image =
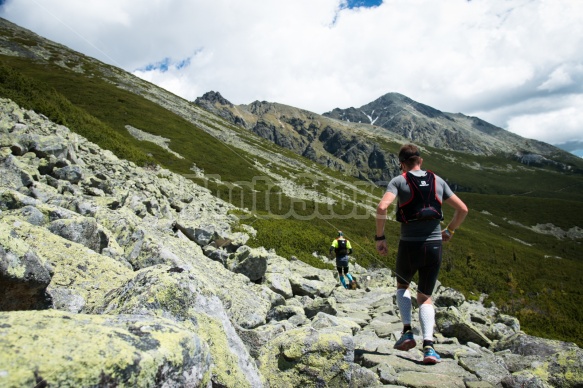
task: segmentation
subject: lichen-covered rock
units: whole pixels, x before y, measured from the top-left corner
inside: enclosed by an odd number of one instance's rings
[[[266,272],[267,266],[267,261],[268,253],[263,249],[254,249],[247,246],[241,246],[236,251],[227,261],[226,265],[229,270],[236,273],[240,273],[248,277],[252,281],[257,281],[262,279]]]
[[[459,362],[460,366],[477,376],[480,380],[488,382],[495,386],[500,383],[503,379],[507,378],[510,374],[502,358],[498,356],[490,354],[482,354],[482,357],[460,357]]]
[[[68,311],[73,311],[72,306],[58,298],[64,293],[52,291],[59,289],[67,289],[71,293],[80,297],[86,302],[81,305],[90,308],[101,303],[105,294],[112,289],[120,286],[126,282],[132,272],[126,267],[109,257],[98,254],[82,245],[66,240],[51,233],[45,228],[35,226],[12,216],[7,216],[0,220],[3,235],[8,235],[29,246],[25,250],[34,253],[43,267],[50,266],[53,275],[46,291],[51,297],[55,307],[59,306]],[[74,304],[79,304],[77,299]]]
[[[482,332],[475,328],[473,324],[464,318],[457,308],[453,307],[445,308],[438,308],[435,317],[437,326],[441,334],[447,337],[456,337],[462,343],[472,342],[488,348],[492,343],[490,339],[485,336]]]
[[[320,312],[330,315],[337,315],[336,299],[331,297],[327,298],[323,298],[317,297],[304,305],[304,310],[307,317],[311,318],[315,316]]]
[[[319,311],[312,321],[311,326],[317,329],[328,328],[333,328],[336,330],[347,333],[353,336],[361,330],[361,328],[358,324],[351,320],[346,318],[336,317]]]
[[[333,271],[326,271],[312,268],[311,273],[306,273],[306,271],[298,271],[293,273],[289,279],[294,295],[326,298],[331,295],[332,292],[336,286],[336,282],[333,276]],[[300,263],[299,267],[304,267]]]
[[[298,306],[290,305],[280,305],[275,307],[269,311],[267,316],[268,322],[289,320],[291,318],[295,316],[303,322],[306,318],[303,308]]]
[[[71,183],[75,184],[80,182],[83,178],[83,172],[79,166],[67,166],[60,168],[55,168],[52,173],[54,177],[60,180],[65,180]]]
[[[0,170],[3,172],[0,175],[0,187],[17,190],[23,187],[29,187],[33,184],[34,180],[32,176],[17,158],[11,155],[0,158]]]
[[[281,322],[275,322],[252,329],[245,329],[237,326],[237,333],[246,346],[249,351],[249,353],[254,359],[258,359],[261,353],[262,347],[275,337],[280,334],[286,331],[294,328],[294,326],[286,321]]]
[[[40,311],[0,312],[0,387],[48,386],[86,387],[93,386],[115,386],[119,387],[204,386],[210,381],[211,358],[207,345],[194,333],[177,324],[166,319],[133,315],[103,316],[65,313],[55,310]]]
[[[521,332],[511,337],[497,343],[496,342],[495,350],[499,351],[504,350],[509,350],[513,353],[522,355],[523,356],[540,356],[544,357],[553,355],[558,352],[567,351],[578,348],[576,344],[555,340],[546,339],[538,337],[531,336]]]
[[[273,291],[281,295],[287,299],[293,297],[293,293],[291,285],[289,281],[289,278],[282,274],[276,273],[265,273],[265,284]]]
[[[281,334],[270,341],[264,347],[259,358],[260,370],[269,382],[270,386],[283,388],[287,387],[310,386],[349,386],[351,379],[350,371],[354,358],[354,343],[351,335],[346,333],[329,329],[317,330],[311,327],[301,327]]]
[[[39,309],[48,308],[51,304],[50,296],[45,292],[51,280],[51,267],[40,259],[35,252],[27,243],[10,235],[11,227],[0,220],[0,311]]]
[[[447,307],[451,306],[458,307],[462,305],[465,300],[464,295],[458,291],[451,288],[445,287],[439,287],[438,291],[434,297],[434,305],[437,307]]]
[[[87,247],[98,253],[102,253],[103,250],[109,246],[109,239],[103,228],[100,227],[94,218],[80,217],[74,219],[67,219],[55,220],[46,228],[54,234]]]
[[[150,315],[168,318],[180,322],[209,344],[213,366],[211,373],[213,383],[222,386],[258,387],[263,385],[262,379],[244,344],[238,336],[219,298],[215,296],[195,274],[181,268],[159,265],[138,271],[133,279],[123,286],[110,292],[103,306],[99,307],[95,312],[104,312],[108,314],[133,314]]]

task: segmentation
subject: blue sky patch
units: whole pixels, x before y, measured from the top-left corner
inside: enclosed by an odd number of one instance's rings
[[[170,58],[164,58],[163,60],[156,63],[146,65],[143,69],[143,70],[148,71],[161,70],[159,71],[164,72],[168,71],[168,69],[170,62]]]
[[[157,70],[161,72],[167,72],[171,68],[179,70],[189,66],[191,61],[191,57],[178,61],[174,61],[170,58],[167,57],[158,62],[146,65],[146,66],[137,70],[146,71],[155,71]]]
[[[382,0],[348,0],[347,3],[347,8],[351,8],[350,9],[354,8],[365,7],[365,8],[376,7],[382,4]]]

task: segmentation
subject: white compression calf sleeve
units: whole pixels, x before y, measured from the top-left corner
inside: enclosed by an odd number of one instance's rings
[[[435,320],[435,312],[433,304],[422,304],[419,309],[419,315],[421,328],[423,335],[423,339],[426,340],[433,341],[433,335]]]
[[[411,324],[411,313],[412,309],[410,289],[397,289],[396,295],[397,303],[400,311],[401,319],[403,324]]]

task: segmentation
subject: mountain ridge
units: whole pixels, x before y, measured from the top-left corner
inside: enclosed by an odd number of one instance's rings
[[[526,139],[474,117],[457,114],[445,113],[397,93],[389,93],[358,109],[354,108],[343,110],[337,108],[321,115],[298,108],[264,101],[256,101],[250,104],[234,105],[217,92],[211,91],[196,99],[195,104],[259,135],[279,145],[326,166],[331,165],[357,177],[345,164],[354,164],[359,172],[364,173],[368,180],[384,180],[398,172],[398,164],[393,155],[387,154],[375,145],[379,138],[394,142],[413,142],[422,147],[430,146],[439,149],[489,156],[501,154],[508,158],[526,164],[536,163],[555,167],[565,171],[580,171],[580,164],[576,157],[556,147],[540,141]],[[379,173],[376,168],[390,172],[386,174]]]

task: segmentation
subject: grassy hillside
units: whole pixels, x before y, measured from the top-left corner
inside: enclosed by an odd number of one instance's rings
[[[390,252],[386,258],[378,256],[374,248],[374,219],[370,214],[383,194],[383,188],[357,181],[353,178],[315,164],[216,118],[204,123],[220,131],[230,131],[258,149],[278,154],[290,161],[285,165],[269,165],[270,159],[250,150],[234,149],[198,126],[139,95],[117,87],[114,81],[98,68],[86,68],[84,72],[71,71],[52,64],[43,64],[3,55],[0,67],[0,96],[9,97],[21,105],[42,113],[122,157],[140,164],[156,163],[204,184],[220,197],[253,212],[253,217],[243,220],[259,231],[253,245],[275,248],[283,257],[295,256],[316,266],[325,266],[312,253],[325,254],[337,230],[341,229],[352,240],[357,261],[364,267],[387,266],[393,269],[398,238],[398,223],[389,221],[386,229]],[[528,167],[501,157],[488,158],[427,148],[424,167],[433,170],[458,188],[458,195],[469,205],[471,213],[451,244],[445,246],[444,263],[440,279],[443,284],[459,289],[469,298],[477,298],[482,292],[502,310],[519,318],[525,331],[531,334],[583,343],[582,317],[580,313],[583,260],[579,254],[582,240],[539,233],[532,230],[535,225],[551,224],[565,231],[577,226],[582,229],[583,177],[579,174],[560,173],[551,169]],[[332,205],[286,195],[281,184],[258,178],[266,176],[258,166],[270,166],[271,171],[300,186],[305,186],[337,201]],[[125,129],[126,124],[170,140],[169,148],[185,157],[180,159],[155,144],[136,140]],[[193,163],[208,175],[220,175],[221,182],[192,177]],[[379,139],[379,146],[394,153],[400,145]],[[235,182],[254,182],[254,184],[233,186]]]

